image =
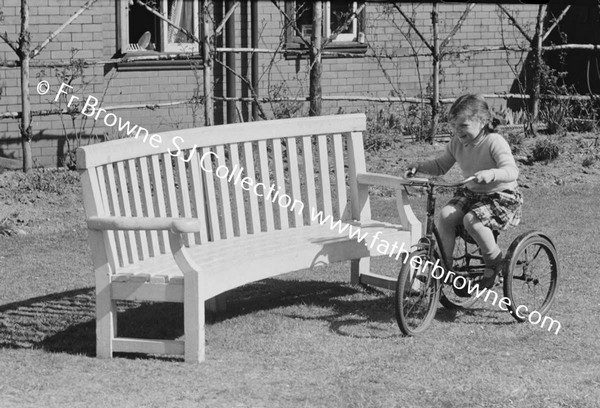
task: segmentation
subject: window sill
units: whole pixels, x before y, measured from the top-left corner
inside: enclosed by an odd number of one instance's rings
[[[343,42],[335,42],[328,44],[325,48],[325,52],[322,57],[323,59],[336,58],[361,57],[365,55],[368,48],[366,43],[360,43],[355,41],[349,42]],[[288,59],[297,59],[308,58],[309,54],[309,50],[304,43],[301,43],[300,40],[294,40],[285,44],[285,51],[286,49],[285,58]],[[335,52],[347,55],[332,55],[328,52]]]
[[[139,52],[129,52],[122,56],[120,61],[116,63],[117,71],[144,71],[181,70],[202,69],[202,64],[203,60],[201,56],[197,54],[184,54],[164,53],[153,51],[143,51]]]

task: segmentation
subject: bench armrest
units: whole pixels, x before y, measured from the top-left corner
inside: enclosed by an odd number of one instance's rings
[[[200,223],[197,219],[189,218],[155,217],[119,217],[115,216],[107,217],[101,217],[93,216],[87,219],[87,225],[90,230],[133,230],[137,231],[156,230],[167,230],[178,233],[193,233],[200,232],[202,227]]]
[[[416,181],[418,182],[422,180],[413,178],[409,179],[389,175],[373,173],[357,173],[357,183],[364,185],[378,185],[388,187],[395,189],[396,195],[396,204],[400,220],[404,228],[411,232],[411,245],[416,244],[422,235],[422,225],[415,215],[410,205],[407,193],[402,187],[405,185],[411,185]]]

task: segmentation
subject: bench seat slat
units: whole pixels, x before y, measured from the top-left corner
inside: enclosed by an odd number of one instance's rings
[[[395,224],[372,221],[360,225],[360,236],[366,235],[366,239],[361,243],[348,237],[348,233],[341,234],[337,231],[332,231],[328,225],[314,225],[286,231],[277,230],[244,237],[238,237],[189,248],[188,252],[191,258],[206,274],[206,286],[203,290],[206,299],[243,284],[279,274],[284,270],[290,271],[314,267],[343,260],[369,256],[396,256],[400,247],[406,252],[410,247],[410,232],[405,231]],[[143,282],[135,282],[135,277],[141,274],[157,274],[169,276],[169,284],[176,276],[183,277],[171,254],[164,254],[156,259],[142,262],[127,268],[122,268],[113,280],[113,288],[118,288],[116,293],[120,299],[135,300],[141,293],[145,296],[162,296],[164,288],[150,289],[151,285],[141,286]],[[244,264],[244,273],[238,270],[240,264]],[[117,276],[127,276],[128,280],[122,281]],[[372,240],[380,232],[377,241]],[[397,248],[391,252],[394,242]],[[384,239],[389,245],[383,245]],[[387,249],[390,253],[383,253]]]

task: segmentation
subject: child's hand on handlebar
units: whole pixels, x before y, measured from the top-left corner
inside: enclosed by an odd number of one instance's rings
[[[417,172],[419,167],[419,163],[410,163],[407,167],[405,172],[404,175],[405,178],[409,178],[414,177]]]
[[[482,184],[488,184],[494,181],[495,179],[495,174],[493,170],[483,170],[479,171],[474,174],[475,180],[473,180],[477,183]]]

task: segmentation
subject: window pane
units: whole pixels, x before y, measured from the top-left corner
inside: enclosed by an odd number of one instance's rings
[[[312,28],[312,2],[302,1],[296,1],[296,8],[295,12],[296,16],[296,23],[298,28],[305,38],[309,38],[311,36]]]
[[[331,1],[331,32],[338,32],[338,30],[344,23],[348,21],[353,11],[353,2],[341,1]],[[353,34],[353,26],[356,20],[354,20],[354,23],[348,23],[347,28],[339,32],[342,34]]]
[[[168,18],[176,25],[186,30],[190,33],[194,34],[193,0],[168,0]],[[169,25],[168,30],[168,43],[194,43],[193,39],[182,32]]]
[[[141,50],[145,49],[152,50],[156,49],[155,45],[159,38],[159,19],[143,7],[135,4],[130,6],[128,15],[129,25],[129,50]],[[148,42],[148,35],[144,36],[147,31],[150,37]]]

